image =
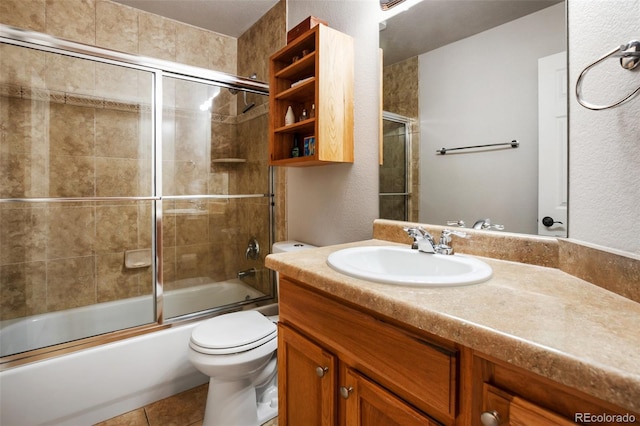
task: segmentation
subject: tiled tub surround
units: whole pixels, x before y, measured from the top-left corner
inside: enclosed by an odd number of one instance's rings
[[[452,245],[461,253],[489,256],[482,259],[493,267],[494,275],[489,281],[475,285],[451,288],[419,288],[391,286],[352,278],[334,271],[325,263],[329,254],[343,248],[367,245],[408,244],[409,240],[402,228],[407,223],[379,220],[374,223],[373,240],[319,248],[302,252],[271,255],[266,258],[266,265],[282,274],[311,285],[322,291],[366,309],[473,349],[637,413],[640,412],[640,336],[637,329],[640,312],[640,303],[572,275],[571,271],[599,268],[571,265],[569,259],[586,249],[577,243],[546,238],[470,230],[471,239],[454,241]],[[592,256],[582,256],[581,262],[594,265],[602,260],[610,266],[601,268],[608,274],[625,277],[624,287],[636,288],[640,287],[640,259],[621,255],[615,256],[592,249]],[[611,266],[611,257],[617,257],[619,268],[615,273]],[[437,236],[441,227],[423,225]],[[593,276],[594,283],[601,279]]]
[[[151,73],[147,72],[3,44],[0,49],[3,58],[0,82],[0,198],[41,198],[76,197],[77,203],[2,203],[0,209],[0,321],[148,294],[154,290],[151,268],[128,269],[123,266],[125,250],[152,248],[152,201],[84,201],[85,197],[148,197],[152,195]],[[242,194],[268,194],[268,167],[266,163],[267,109],[266,96],[251,95],[257,106],[246,114],[236,115],[238,98],[225,89],[164,77],[162,169],[163,195]],[[248,281],[266,295],[269,291],[269,275],[260,262],[245,260],[244,253],[248,239],[255,236],[264,246],[269,242],[269,203],[267,199],[193,200],[163,202],[164,290],[171,290],[190,277],[209,277],[213,282],[234,277],[240,271],[255,267],[261,272]],[[213,111],[203,111],[198,107],[213,93],[218,93]],[[245,158],[245,163],[217,163],[218,158]],[[64,73],[56,72],[58,62],[64,63]],[[30,66],[23,69],[25,54]]]

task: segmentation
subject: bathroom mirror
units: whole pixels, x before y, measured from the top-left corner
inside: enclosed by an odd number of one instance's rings
[[[412,138],[411,151],[407,158],[408,197],[407,220],[444,225],[448,222],[463,220],[469,228],[479,219],[490,218],[492,224],[504,225],[504,231],[566,237],[567,221],[567,86],[566,73],[567,55],[566,9],[563,1],[489,0],[454,1],[424,0],[418,2],[406,1],[381,14],[380,31],[380,46],[384,53],[383,90],[383,110],[406,117],[411,121],[406,134]],[[437,152],[443,148],[453,148],[506,143],[502,146],[451,151],[444,155]],[[384,161],[394,161],[392,148],[384,146]],[[398,143],[396,135],[387,138],[383,129],[383,143]],[[385,197],[381,196],[381,217],[389,214],[382,207]],[[512,140],[518,140],[518,148],[512,148]],[[381,193],[385,190],[381,171]]]

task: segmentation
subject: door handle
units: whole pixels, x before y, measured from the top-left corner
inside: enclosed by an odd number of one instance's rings
[[[560,221],[554,221],[554,219],[553,218],[549,216],[545,216],[542,220],[542,224],[546,227],[550,227],[555,224],[564,224]]]

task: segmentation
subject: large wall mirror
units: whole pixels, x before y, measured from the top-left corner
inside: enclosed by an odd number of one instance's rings
[[[452,1],[422,0],[404,11],[398,11],[411,3],[406,1],[385,12],[380,27],[380,46],[383,50],[383,110],[395,117],[394,121],[383,120],[383,161],[380,172],[380,215],[384,218],[407,220],[443,225],[463,220],[467,227],[484,224],[484,229],[502,229],[509,232],[558,236],[567,236],[567,53],[566,9],[563,1],[489,0]],[[441,152],[442,148],[476,147],[483,145],[492,146]],[[404,124],[399,129],[398,116]]]

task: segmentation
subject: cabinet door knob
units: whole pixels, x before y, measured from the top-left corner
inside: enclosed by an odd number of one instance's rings
[[[481,414],[481,418],[480,419],[483,426],[499,426],[500,424],[500,417],[497,411],[493,410],[489,411],[486,411]]]
[[[327,367],[323,367],[320,366],[316,367],[316,373],[318,377],[324,377],[324,375],[328,372],[329,368]]]
[[[353,390],[353,387],[347,387],[343,386],[339,388],[340,394],[344,399],[348,399]]]

